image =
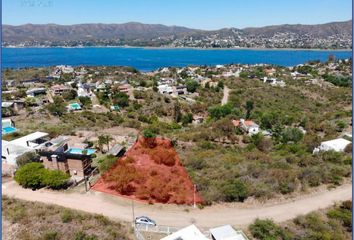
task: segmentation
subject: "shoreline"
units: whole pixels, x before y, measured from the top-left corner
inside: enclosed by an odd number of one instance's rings
[[[134,49],[157,50],[207,50],[211,51],[218,50],[239,50],[262,51],[315,51],[348,52],[352,52],[354,49],[331,49],[309,48],[259,48],[255,47],[251,48],[244,47],[224,48],[211,48],[189,47],[172,47],[164,46],[160,47],[142,46],[76,46],[72,47],[60,46],[53,47],[45,46],[32,46],[28,47],[14,46],[9,46],[1,48],[5,49],[25,49],[36,48],[40,49],[51,48],[73,49],[96,48],[111,48]]]

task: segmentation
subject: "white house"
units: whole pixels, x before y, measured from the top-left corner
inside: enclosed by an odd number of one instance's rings
[[[27,97],[35,97],[39,95],[42,95],[46,94],[46,89],[44,88],[34,88],[30,89],[26,91]]]
[[[162,240],[203,240],[208,240],[208,238],[204,236],[201,232],[194,224],[191,225],[180,230],[176,232],[161,239]]]
[[[260,132],[260,128],[259,125],[250,120],[247,120],[242,119],[238,120],[232,120],[232,124],[236,127],[238,127],[242,129],[242,130],[246,132],[250,135],[252,135],[256,134]]]
[[[283,80],[279,80],[275,78],[272,78],[264,77],[263,80],[264,83],[267,83],[273,86],[279,86],[284,87],[286,85],[284,81]]]
[[[165,85],[159,85],[158,88],[159,93],[163,94],[167,93],[168,94],[172,94],[173,92],[173,87],[163,84]]]
[[[216,228],[209,229],[210,233],[211,236],[213,240],[248,240],[247,236],[241,231],[237,231],[229,225],[225,225],[225,226],[216,227]]]
[[[351,143],[350,141],[342,138],[338,138],[338,139],[331,140],[323,142],[321,142],[321,145],[313,150],[313,153],[317,153],[323,151],[330,151],[343,152],[346,147]]]

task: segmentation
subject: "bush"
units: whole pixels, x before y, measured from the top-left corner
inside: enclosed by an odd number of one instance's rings
[[[22,156],[17,157],[16,162],[17,166],[20,167],[21,167],[26,164],[32,162],[37,162],[39,161],[39,157],[36,153],[32,152],[28,152],[21,155]]]
[[[294,128],[287,128],[282,132],[281,137],[282,137],[281,139],[283,143],[294,142],[292,143],[297,143],[302,140],[303,136],[303,134],[300,129]]]
[[[235,201],[244,201],[248,196],[248,189],[244,182],[241,181],[236,179],[224,184],[222,191],[224,195],[226,201],[230,202]]]
[[[63,223],[67,223],[71,222],[73,218],[73,214],[71,210],[65,209],[64,210],[61,215],[61,219]]]
[[[226,104],[224,105],[220,105],[209,108],[209,113],[212,118],[219,119],[228,115],[232,113],[233,108],[230,104]]]
[[[43,235],[43,239],[46,240],[55,240],[59,239],[58,234],[56,231],[49,231],[51,232],[47,232]]]
[[[45,171],[44,166],[40,163],[28,163],[18,169],[15,176],[15,180],[22,186],[26,188],[37,189],[43,187],[43,178],[45,174]]]
[[[282,229],[275,224],[272,220],[268,219],[264,220],[256,219],[256,221],[252,224],[251,224],[249,228],[253,236],[254,237],[261,240],[275,240],[280,238],[282,234]]]
[[[51,170],[45,169],[41,163],[31,162],[33,163],[28,163],[19,168],[16,173],[15,178],[16,182],[25,188],[38,189],[45,186],[55,189],[61,188],[65,186],[67,182],[70,177],[69,175],[58,170]]]
[[[70,178],[69,174],[63,172],[59,170],[46,170],[44,173],[44,175],[42,181],[43,185],[47,186],[53,189],[57,189],[62,188],[66,186],[69,178]]]
[[[99,163],[99,169],[100,173],[104,173],[112,167],[117,161],[117,157],[116,157],[112,155],[107,155],[109,156],[106,156],[98,161]]]

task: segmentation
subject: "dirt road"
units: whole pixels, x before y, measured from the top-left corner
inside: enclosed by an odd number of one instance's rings
[[[224,84],[223,93],[223,99],[222,97],[221,105],[223,105],[227,104],[229,96],[230,89],[226,86]]]
[[[202,228],[214,227],[225,224],[231,224],[239,227],[243,227],[251,223],[257,218],[271,218],[277,222],[288,220],[294,218],[299,215],[330,206],[337,202],[351,199],[352,195],[352,188],[351,184],[346,184],[332,190],[308,195],[296,200],[279,204],[245,208],[240,205],[214,205],[201,210],[186,206],[166,205],[159,204],[151,205],[135,202],[134,207],[135,216],[146,215],[155,220],[158,224],[179,227],[186,226],[193,223]],[[102,214],[110,218],[119,220],[128,221],[132,221],[132,204],[131,200],[124,199],[93,191],[86,193],[70,192],[57,192],[46,190],[42,190],[34,191],[22,188],[13,181],[2,184],[3,194],[25,200],[56,204],[66,207],[93,213]]]

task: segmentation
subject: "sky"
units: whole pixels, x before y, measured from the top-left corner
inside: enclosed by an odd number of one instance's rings
[[[154,24],[175,25],[193,28],[209,30],[231,27],[241,28],[283,24],[317,24],[338,21],[344,21],[352,19],[352,0],[2,0],[2,24],[20,25],[28,23],[37,24],[53,23],[67,25],[83,23],[113,23],[138,22]]]

